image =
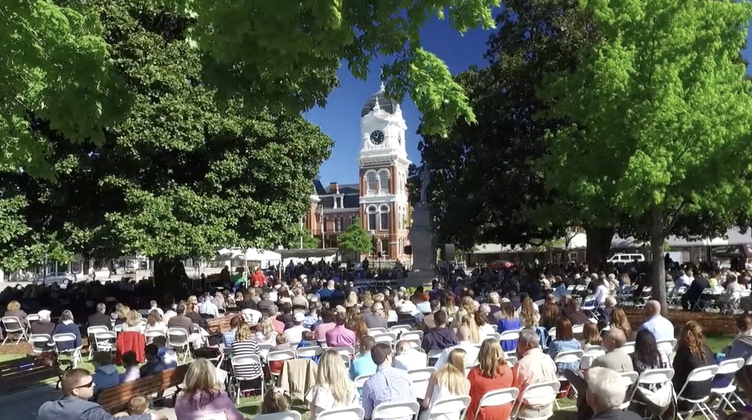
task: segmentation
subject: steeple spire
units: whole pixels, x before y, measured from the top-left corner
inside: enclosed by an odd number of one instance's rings
[[[380,73],[380,81],[381,79],[380,86],[380,92],[384,92],[385,90],[385,86],[383,78],[383,68]]]

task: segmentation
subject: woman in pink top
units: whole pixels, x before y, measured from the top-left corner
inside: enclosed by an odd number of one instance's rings
[[[314,331],[314,339],[318,342],[326,342],[326,333],[335,327],[336,325],[334,322],[334,314],[330,309],[326,309],[321,312],[322,323],[317,326]]]
[[[217,376],[216,368],[207,359],[198,359],[191,364],[184,379],[185,388],[179,393],[175,401],[174,407],[177,420],[196,420],[200,419],[223,420],[246,420],[243,416],[235,407],[233,402],[222,388]]]

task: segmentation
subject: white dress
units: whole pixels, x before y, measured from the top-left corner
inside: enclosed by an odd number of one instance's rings
[[[321,387],[317,385],[310,389],[305,397],[305,401],[309,403],[313,403],[315,407],[314,417],[319,414],[324,410],[336,408],[346,408],[360,405],[358,391],[354,383],[350,381],[350,384],[352,388],[350,393],[351,399],[344,403],[336,403],[328,388]]]

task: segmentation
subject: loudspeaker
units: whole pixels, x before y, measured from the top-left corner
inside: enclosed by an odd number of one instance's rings
[[[412,246],[410,245],[406,246],[405,246],[403,252],[406,255],[412,255]]]
[[[455,255],[455,246],[452,244],[445,244],[441,247],[440,252],[440,259],[444,261],[454,261]]]

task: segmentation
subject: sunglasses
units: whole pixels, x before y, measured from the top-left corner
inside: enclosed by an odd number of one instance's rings
[[[94,386],[95,384],[93,380],[93,378],[91,381],[85,384],[75,387],[74,389],[86,388],[90,388]]]

